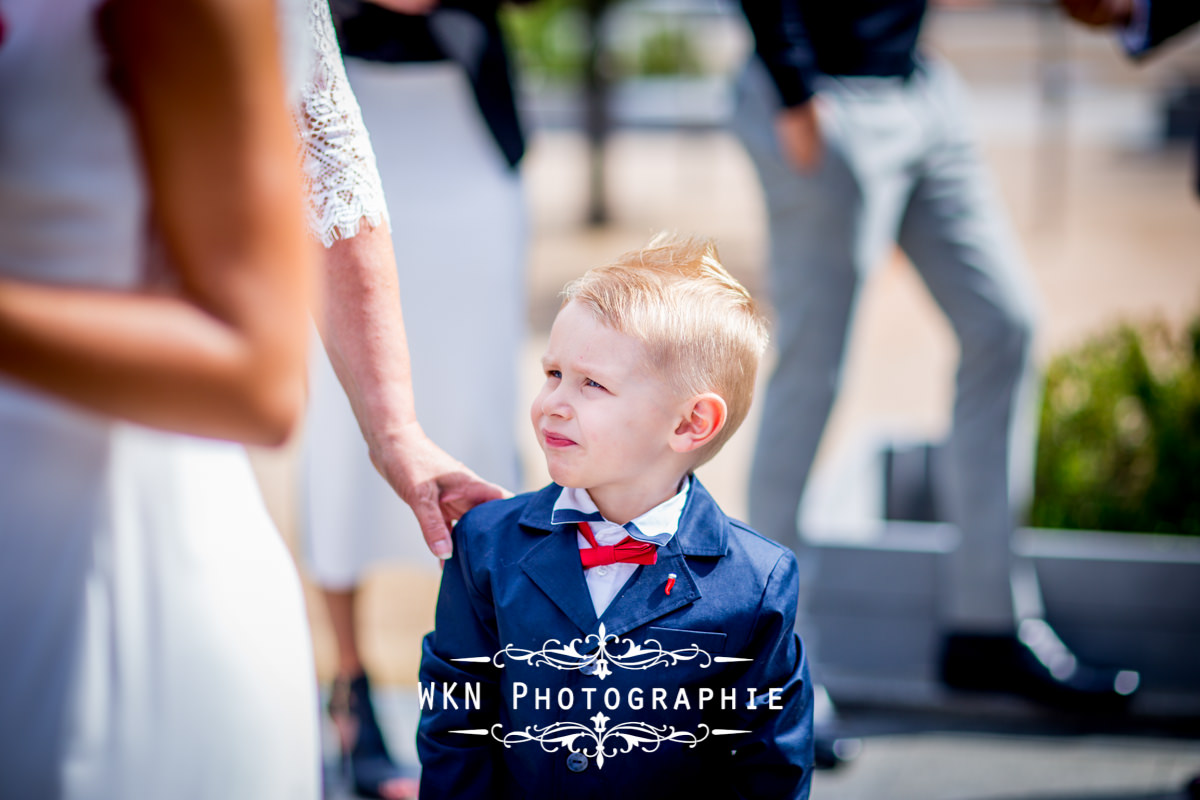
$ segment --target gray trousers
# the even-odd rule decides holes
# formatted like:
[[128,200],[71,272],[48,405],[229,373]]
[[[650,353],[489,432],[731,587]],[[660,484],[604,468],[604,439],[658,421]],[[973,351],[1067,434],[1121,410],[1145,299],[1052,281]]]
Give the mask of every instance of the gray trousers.
[[817,87],[825,145],[823,162],[812,173],[800,174],[783,160],[773,130],[779,97],[761,64],[755,59],[742,77],[734,126],[759,171],[769,214],[770,248],[769,286],[776,319],[772,337],[779,357],[765,394],[749,492],[750,522],[755,528],[810,560],[797,529],[797,508],[839,384],[849,329],[863,282],[898,242],[950,322],[960,343],[953,421],[941,490],[948,519],[961,529],[961,544],[948,560],[942,591],[945,625],[962,630],[1006,630],[1014,624],[1011,539],[1017,511],[1031,492],[1036,380],[1030,357],[1036,298],[1015,239],[968,129],[965,96],[956,76],[943,63],[924,63],[911,78],[827,77]]

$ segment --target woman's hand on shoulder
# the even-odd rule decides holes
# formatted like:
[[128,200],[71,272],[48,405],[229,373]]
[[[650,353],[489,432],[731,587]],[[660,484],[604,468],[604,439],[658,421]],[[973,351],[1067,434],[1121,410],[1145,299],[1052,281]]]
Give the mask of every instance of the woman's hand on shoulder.
[[411,423],[388,434],[377,437],[370,447],[372,463],[397,493],[413,510],[430,551],[440,559],[448,559],[452,554],[450,527],[470,509],[485,502],[511,496],[510,492],[481,478],[430,440],[417,423]]

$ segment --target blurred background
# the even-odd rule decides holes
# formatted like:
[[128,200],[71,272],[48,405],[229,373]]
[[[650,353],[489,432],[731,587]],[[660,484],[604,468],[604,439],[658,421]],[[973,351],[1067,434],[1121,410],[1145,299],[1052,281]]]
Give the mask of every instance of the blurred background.
[[[949,60],[969,86],[977,132],[1042,296],[1037,352],[1047,377],[1032,525],[1179,536],[1200,534],[1200,201],[1193,192],[1192,133],[1200,123],[1200,36],[1186,36],[1143,65],[1130,63],[1110,34],[1089,32],[1065,20],[1054,3],[1001,1],[935,3],[925,24],[925,48]],[[542,380],[538,363],[564,282],[667,229],[715,238],[727,267],[764,301],[765,218],[759,186],[749,159],[725,127],[732,110],[732,85],[752,44],[737,5],[716,0],[545,0],[505,11],[531,147],[522,165],[532,228],[528,273],[529,322],[520,418],[512,421],[524,446],[524,491],[548,480],[524,412]],[[869,740],[863,759],[842,773],[818,776],[819,797],[1166,798],[1200,767],[1199,722],[1179,720],[1080,744],[1081,726],[1003,714],[992,731],[948,732],[945,717],[932,727],[919,708],[884,718],[865,708],[862,725],[907,734]],[[936,441],[948,429],[957,347],[947,324],[903,256],[896,252],[868,283],[853,332],[844,383],[818,458],[814,483],[865,437]],[[413,716],[405,692],[415,687],[421,636],[432,626],[439,571],[431,555],[376,572],[365,586],[363,654],[375,682],[396,689],[393,738],[410,739]],[[701,476],[728,514],[745,517],[745,484],[757,418],[755,412]],[[294,447],[254,456],[272,512],[296,550],[298,496]],[[319,675],[329,680],[335,663],[323,604],[310,600]],[[1182,645],[1200,659],[1200,631]]]

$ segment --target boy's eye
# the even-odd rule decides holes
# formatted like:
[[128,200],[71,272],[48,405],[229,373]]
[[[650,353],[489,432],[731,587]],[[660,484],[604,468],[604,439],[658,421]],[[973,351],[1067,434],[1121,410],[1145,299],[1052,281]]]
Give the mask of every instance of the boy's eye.
[[555,379],[561,379],[561,371],[553,369],[545,371],[548,378]]
[[585,386],[595,388],[604,389],[604,387],[593,380],[589,379],[585,379]]

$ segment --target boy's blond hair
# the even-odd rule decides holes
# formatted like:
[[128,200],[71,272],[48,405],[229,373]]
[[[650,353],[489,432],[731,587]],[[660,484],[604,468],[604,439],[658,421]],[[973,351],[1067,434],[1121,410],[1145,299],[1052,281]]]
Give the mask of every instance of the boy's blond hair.
[[623,254],[614,263],[592,269],[563,288],[564,305],[574,300],[591,309],[599,321],[642,342],[648,350],[649,366],[671,383],[672,389],[686,397],[711,391],[725,400],[728,411],[725,427],[698,454],[697,466],[714,456],[744,420],[752,401],[757,369],[768,340],[766,323],[749,293],[720,263],[715,244],[710,240],[679,238],[664,232],[655,236],[643,249]]

